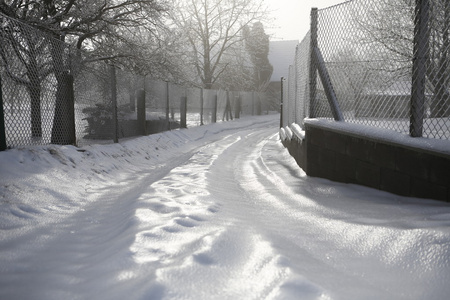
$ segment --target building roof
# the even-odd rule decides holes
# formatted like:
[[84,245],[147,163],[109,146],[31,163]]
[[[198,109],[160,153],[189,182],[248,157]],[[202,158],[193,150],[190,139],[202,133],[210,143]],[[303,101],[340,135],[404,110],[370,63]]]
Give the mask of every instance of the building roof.
[[281,77],[288,77],[289,71],[289,65],[293,65],[294,61],[296,48],[299,42],[298,40],[287,40],[285,41],[270,41],[269,48],[269,53],[268,57],[269,61],[273,67],[273,72],[270,81],[273,82],[279,82],[281,79]]

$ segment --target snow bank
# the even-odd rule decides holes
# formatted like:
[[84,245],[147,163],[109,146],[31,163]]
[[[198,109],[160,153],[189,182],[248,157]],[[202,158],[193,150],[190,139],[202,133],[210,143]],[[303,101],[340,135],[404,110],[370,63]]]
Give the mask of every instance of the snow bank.
[[279,135],[281,140],[284,141],[289,139],[290,140],[293,138],[294,134],[302,141],[305,137],[305,133],[298,124],[294,123],[293,123],[289,126],[283,127],[279,129]]
[[293,132],[301,141],[305,139],[305,132],[298,124],[294,123],[292,123],[291,126],[290,126]]
[[293,136],[293,133],[290,127],[288,126],[287,125],[284,129],[286,134],[287,139],[291,140]]
[[181,155],[188,152],[204,139],[220,139],[222,133],[229,131],[247,127],[260,123],[265,123],[274,116],[265,116],[242,119],[237,122],[220,123],[197,127],[187,130],[176,130],[158,134],[126,140],[118,144],[102,145],[92,145],[79,148],[72,146],[34,146],[9,150],[0,152],[0,163],[1,167],[0,178],[0,200],[3,204],[0,208],[0,228],[10,228],[27,224],[33,224],[37,218],[40,223],[50,223],[60,218],[44,218],[47,213],[65,215],[74,213],[88,203],[96,200],[86,197],[92,182],[96,182],[96,188],[102,186],[107,187],[113,179],[120,175],[116,174],[139,172],[148,168],[156,168]]
[[279,132],[280,138],[282,141],[285,141],[287,138],[286,132],[284,128],[280,128]]

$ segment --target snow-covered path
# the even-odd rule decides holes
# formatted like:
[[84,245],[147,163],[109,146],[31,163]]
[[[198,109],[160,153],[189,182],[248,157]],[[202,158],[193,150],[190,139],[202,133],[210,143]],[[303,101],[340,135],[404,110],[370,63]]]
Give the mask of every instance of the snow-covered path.
[[116,145],[87,147],[80,151],[73,147],[37,147],[0,153],[0,299],[444,299],[450,294],[450,206],[434,201],[406,198],[354,185],[345,185],[306,176],[279,142],[277,130],[278,116],[272,115],[143,137]]

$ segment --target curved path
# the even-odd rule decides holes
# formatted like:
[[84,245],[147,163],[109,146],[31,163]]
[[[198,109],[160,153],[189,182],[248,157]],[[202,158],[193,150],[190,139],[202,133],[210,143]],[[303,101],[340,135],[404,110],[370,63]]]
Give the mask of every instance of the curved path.
[[6,263],[0,270],[0,297],[6,299],[200,299],[437,299],[449,293],[450,267],[450,208],[441,203],[404,198],[354,185],[344,185],[306,176],[284,149],[278,139],[276,117],[266,117],[239,128],[223,130],[209,136],[207,130],[168,157],[165,163],[144,165],[127,170],[119,167],[108,177],[93,177],[85,195],[89,201],[78,211],[64,218],[43,225],[1,243],[7,250],[0,256]]

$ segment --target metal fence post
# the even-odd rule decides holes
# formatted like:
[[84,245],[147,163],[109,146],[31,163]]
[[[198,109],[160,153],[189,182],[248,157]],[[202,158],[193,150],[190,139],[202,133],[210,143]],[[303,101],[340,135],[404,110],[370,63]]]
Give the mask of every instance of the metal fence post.
[[254,96],[255,92],[253,90],[252,92],[252,116],[254,116],[255,112],[254,113],[255,108],[255,104],[254,101],[255,103]]
[[166,115],[167,129],[170,130],[170,98],[169,87],[169,83],[167,80],[166,85]]
[[136,91],[137,105],[137,124],[138,134],[145,135],[146,135],[146,120],[145,99],[145,91],[144,89],[140,89]]
[[231,110],[231,105],[229,96],[229,92],[227,89],[226,94],[226,102],[225,109],[223,114],[222,121],[226,120],[225,119],[225,117],[227,121],[231,119],[232,121],[233,119],[233,118]]
[[429,32],[428,28],[429,16],[429,0],[416,0],[415,13],[414,44],[412,79],[411,104],[410,111],[410,135],[413,137],[422,137],[423,133],[423,125],[425,109],[424,110],[425,102],[426,66],[429,49]]
[[7,147],[6,142],[6,138],[5,125],[4,118],[3,101],[2,90],[2,86],[1,75],[0,78],[0,151],[2,151],[6,150]]
[[113,139],[114,143],[118,143],[119,129],[118,123],[117,102],[117,84],[116,73],[116,69],[114,65],[110,65],[110,74],[111,94],[112,108],[113,130]]
[[297,44],[295,51],[294,65],[293,68],[294,68],[293,72],[295,80],[294,85],[294,118],[292,121],[297,124],[301,124],[301,122],[297,122],[297,118],[298,110],[297,108],[299,104],[298,101],[299,101],[298,88],[299,84],[298,79],[299,81],[298,71],[298,64],[297,60],[299,49],[299,44]]
[[69,135],[71,140],[72,141],[68,143],[76,146],[76,140],[77,142],[76,135],[76,128],[75,107],[75,94],[74,81],[74,77],[71,73],[69,76],[69,102],[70,100],[69,107],[69,119],[70,117],[69,124],[69,131],[70,129]]
[[314,119],[315,115],[316,89],[317,85],[317,66],[315,60],[315,56],[314,49],[319,46],[317,40],[318,24],[318,8],[312,8],[311,11],[311,30],[310,28],[311,34],[310,50],[309,71],[310,69],[309,76],[309,83],[310,87],[309,96],[310,97],[309,102],[310,102],[309,109],[309,117]]
[[217,121],[217,111],[218,97],[217,92],[216,90],[216,94],[213,100],[213,106],[211,120],[212,123],[216,123]]
[[181,96],[180,99],[180,127],[183,128],[187,128],[187,97],[185,96]]
[[344,118],[340,109],[334,89],[331,80],[330,76],[327,69],[323,58],[319,48],[315,47],[314,50],[316,62],[320,79],[329,103],[333,116],[336,121],[344,121]]
[[204,109],[204,90],[202,87],[200,90],[200,125],[204,125],[203,121]]
[[256,115],[262,115],[262,107],[261,98],[259,93],[257,93],[256,109]]
[[284,127],[283,126],[283,104],[284,98],[283,100],[284,93],[283,95],[284,89],[284,77],[281,77],[280,87],[281,89],[280,106],[280,128]]
[[228,121],[228,116],[232,121],[233,119],[231,104],[231,101],[229,93],[228,89],[226,92],[226,97],[227,117],[226,117]]
[[134,112],[135,111],[136,111],[135,94],[135,92],[131,86],[131,82],[129,88],[129,102],[130,110]]
[[238,119],[240,118],[241,106],[241,96],[239,95],[235,97],[235,118]]

